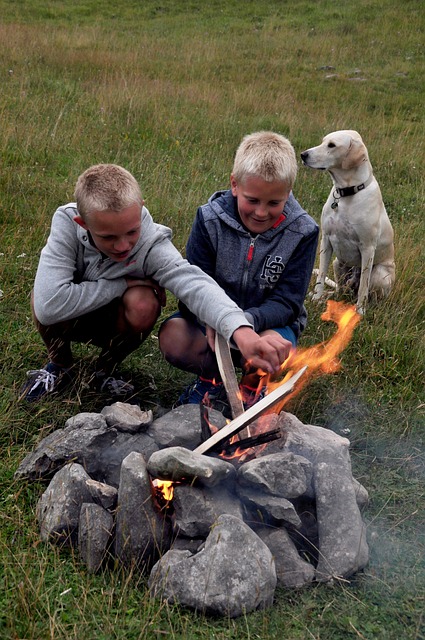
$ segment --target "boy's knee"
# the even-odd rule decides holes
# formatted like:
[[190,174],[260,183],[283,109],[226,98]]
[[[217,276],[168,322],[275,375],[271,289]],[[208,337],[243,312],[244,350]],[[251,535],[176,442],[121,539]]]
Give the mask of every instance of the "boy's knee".
[[122,300],[126,321],[135,331],[144,331],[153,327],[160,314],[161,308],[160,302],[152,289],[148,287],[141,286],[139,287],[133,287],[127,290],[123,296]]

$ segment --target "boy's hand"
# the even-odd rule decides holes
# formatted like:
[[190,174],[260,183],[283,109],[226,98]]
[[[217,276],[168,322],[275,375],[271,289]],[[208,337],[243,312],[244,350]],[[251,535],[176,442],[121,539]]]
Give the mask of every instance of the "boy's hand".
[[249,327],[241,327],[234,332],[232,337],[235,343],[238,347],[242,355],[247,361],[250,367],[260,369],[268,373],[273,374],[278,372],[282,363],[286,360],[289,355],[292,348],[291,342],[281,337],[277,332],[260,336]]

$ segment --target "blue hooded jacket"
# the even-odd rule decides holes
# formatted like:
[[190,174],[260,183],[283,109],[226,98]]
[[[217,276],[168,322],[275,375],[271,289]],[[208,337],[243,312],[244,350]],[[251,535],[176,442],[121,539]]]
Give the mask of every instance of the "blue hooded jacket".
[[254,326],[255,331],[260,332],[268,329],[290,326],[297,338],[306,325],[307,316],[304,303],[314,264],[318,240],[319,228],[315,221],[305,212],[291,193],[280,218],[275,225],[264,233],[252,235],[242,223],[238,213],[237,200],[230,190],[213,193],[207,204],[199,207],[186,247],[186,256],[189,262],[198,266],[215,280],[244,311],[247,318]]

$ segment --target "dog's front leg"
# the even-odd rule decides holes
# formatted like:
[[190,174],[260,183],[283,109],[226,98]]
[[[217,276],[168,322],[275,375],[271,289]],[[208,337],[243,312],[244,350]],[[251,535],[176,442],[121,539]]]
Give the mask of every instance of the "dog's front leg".
[[364,315],[368,298],[370,281],[375,253],[375,247],[371,246],[366,249],[363,249],[361,255],[361,270],[358,294],[356,308],[357,312],[361,315]]
[[333,251],[333,249],[328,237],[323,234],[323,231],[320,245],[319,264],[319,269],[312,297],[312,301],[320,301],[323,297],[326,279],[326,275],[328,271]]

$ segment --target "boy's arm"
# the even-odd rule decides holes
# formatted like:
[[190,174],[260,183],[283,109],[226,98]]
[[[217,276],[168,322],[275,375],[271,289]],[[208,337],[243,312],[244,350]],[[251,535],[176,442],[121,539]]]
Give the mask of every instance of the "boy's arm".
[[34,307],[37,318],[42,324],[49,325],[74,318],[105,305],[113,299],[122,296],[127,287],[125,278],[118,278],[111,280],[102,279],[80,282],[76,279],[78,246],[77,227],[72,215],[67,214],[64,209],[59,208],[53,216],[50,234],[46,245],[42,250],[34,284]]

